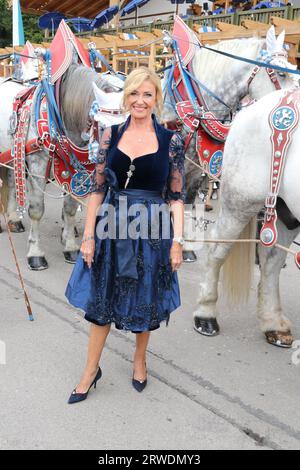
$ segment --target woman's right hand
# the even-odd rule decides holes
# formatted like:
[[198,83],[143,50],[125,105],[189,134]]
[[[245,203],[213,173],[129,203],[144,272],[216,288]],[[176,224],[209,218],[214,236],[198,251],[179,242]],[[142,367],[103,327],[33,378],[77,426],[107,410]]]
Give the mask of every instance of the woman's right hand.
[[93,261],[94,261],[95,245],[95,240],[87,240],[82,242],[80,250],[82,257],[87,264],[90,269]]

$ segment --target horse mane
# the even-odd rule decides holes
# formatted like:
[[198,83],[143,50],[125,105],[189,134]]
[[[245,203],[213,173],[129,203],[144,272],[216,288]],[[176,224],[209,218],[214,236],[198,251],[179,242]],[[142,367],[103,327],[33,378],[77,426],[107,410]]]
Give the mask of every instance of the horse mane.
[[[194,71],[201,79],[204,83],[211,80],[211,71],[213,70],[214,75],[217,77],[222,76],[224,77],[224,73],[228,72],[236,65],[236,61],[227,57],[213,52],[206,49],[197,49],[193,59],[193,65]],[[243,38],[237,39],[220,41],[218,44],[208,45],[207,46],[217,50],[226,52],[246,58],[256,59],[262,46],[265,41],[263,39],[255,38]]]
[[63,76],[60,91],[60,109],[65,127],[67,132],[82,132],[86,126],[91,105],[95,98],[93,90],[92,83],[95,82],[97,86],[105,92],[113,91],[112,87],[106,80],[102,78],[93,70],[82,65],[76,64],[71,64],[66,72]]
[[[242,77],[250,67],[247,63],[235,60],[214,52],[207,49],[197,49],[192,62],[193,70],[196,77],[213,92],[217,94],[228,105],[235,110],[240,98],[243,94],[246,88],[247,82],[243,82]],[[212,46],[207,46],[219,51],[223,51],[238,56],[252,59],[256,59],[265,41],[255,37],[253,38],[245,38],[222,41]],[[220,119],[225,118],[228,114],[228,110],[223,105],[219,103],[202,90],[202,93],[206,101],[208,106]]]

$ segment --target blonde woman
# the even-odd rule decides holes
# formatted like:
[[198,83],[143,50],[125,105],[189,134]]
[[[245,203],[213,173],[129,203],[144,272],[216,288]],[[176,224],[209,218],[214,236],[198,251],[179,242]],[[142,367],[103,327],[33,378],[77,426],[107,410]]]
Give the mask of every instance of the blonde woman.
[[[66,290],[66,295],[70,303],[85,312],[85,318],[91,325],[86,366],[80,381],[70,396],[68,403],[75,403],[85,399],[92,385],[96,385],[102,374],[99,362],[112,323],[119,329],[130,331],[136,334],[136,346],[133,362],[132,386],[140,393],[147,385],[146,351],[151,331],[159,328],[161,322],[169,320],[170,313],[180,306],[180,295],[177,271],[182,263],[183,223],[185,191],[184,176],[184,147],[180,136],[166,129],[158,123],[155,114],[159,116],[162,106],[162,93],[159,78],[149,69],[142,67],[132,71],[125,81],[123,107],[130,115],[124,124],[105,129],[102,135],[91,190],[81,250]],[[132,211],[137,205],[140,209],[138,215],[148,216],[138,226],[144,234],[134,237],[126,232],[125,238],[117,234],[133,221]],[[115,211],[114,227],[106,226],[107,237],[100,226],[105,219],[104,213],[96,214],[107,202]],[[163,213],[152,222],[153,206],[167,208],[167,219]],[[169,232],[162,226],[169,219]],[[158,231],[154,237],[151,230]]]

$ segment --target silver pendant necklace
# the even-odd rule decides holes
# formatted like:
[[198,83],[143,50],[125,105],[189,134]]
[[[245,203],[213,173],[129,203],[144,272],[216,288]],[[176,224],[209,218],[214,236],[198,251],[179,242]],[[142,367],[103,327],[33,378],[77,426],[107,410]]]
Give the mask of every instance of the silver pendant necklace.
[[127,176],[128,176],[124,186],[124,188],[126,188],[129,182],[132,175],[133,175],[133,171],[135,170],[135,165],[134,165],[131,163],[129,167],[129,171],[127,172]]
[[[124,190],[126,188],[133,174],[133,172],[135,169],[135,165],[131,162],[131,163],[129,167],[129,171],[127,173],[127,179],[124,186]],[[142,143],[143,142],[143,138],[142,137],[138,137],[137,140],[138,143]]]

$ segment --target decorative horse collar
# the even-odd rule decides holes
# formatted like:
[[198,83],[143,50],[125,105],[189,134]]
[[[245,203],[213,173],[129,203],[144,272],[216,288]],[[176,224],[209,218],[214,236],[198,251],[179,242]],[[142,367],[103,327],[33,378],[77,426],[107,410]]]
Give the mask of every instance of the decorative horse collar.
[[[276,225],[277,219],[276,204],[283,173],[288,150],[292,137],[293,133],[298,126],[299,122],[299,113],[300,93],[300,89],[292,90],[285,90],[279,101],[269,115],[269,123],[271,130],[272,156],[271,162],[270,183],[269,193],[266,199],[265,204],[266,209],[264,218],[264,222],[260,234],[260,239],[263,245],[269,247],[273,246],[277,240],[277,232]],[[300,267],[300,259],[296,259],[297,266]]]

